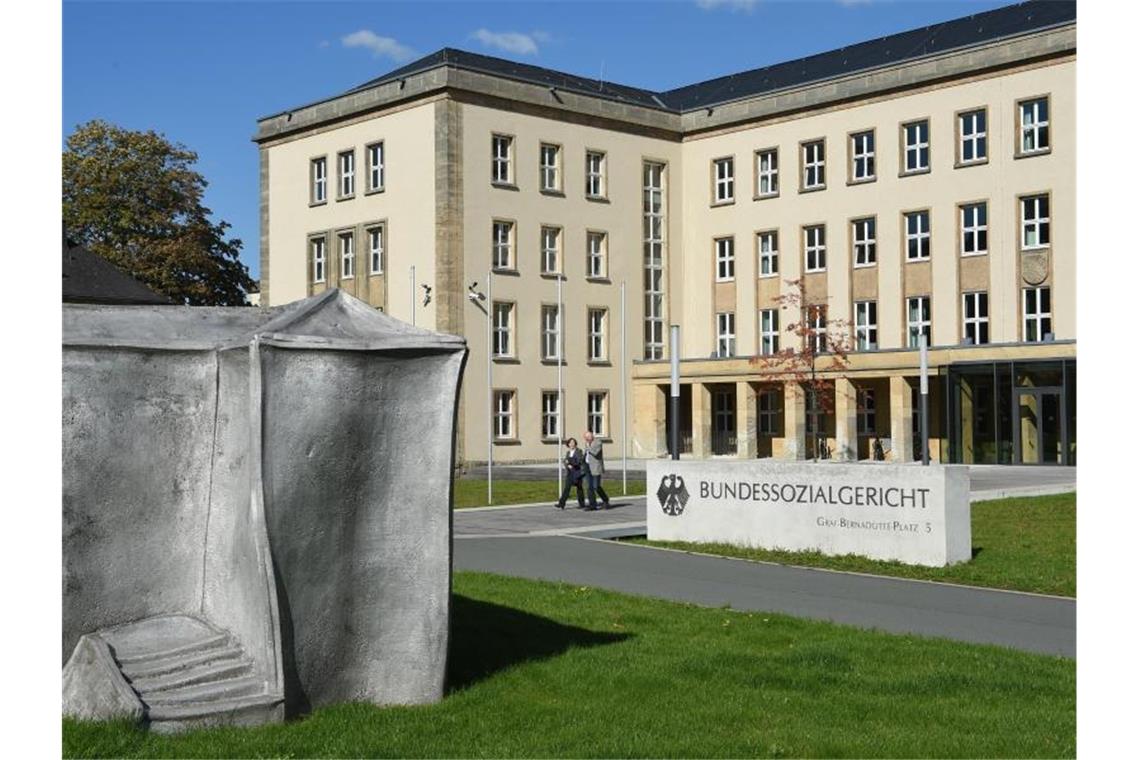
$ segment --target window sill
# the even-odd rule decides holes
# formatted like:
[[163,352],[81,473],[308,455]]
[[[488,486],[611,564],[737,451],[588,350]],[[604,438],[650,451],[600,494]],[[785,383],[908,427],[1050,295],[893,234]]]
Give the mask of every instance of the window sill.
[[613,367],[612,363],[608,359],[604,360],[587,360],[587,366],[596,367]]
[[735,198],[730,199],[715,201],[710,202],[710,208],[714,208],[735,205]]
[[856,186],[861,185],[872,184],[877,181],[877,176],[872,176],[872,177],[861,179],[849,179],[847,182],[847,186]]
[[825,266],[824,268],[810,269],[805,268],[804,273],[807,274],[815,274],[826,273],[827,270]]
[[328,201],[327,200],[315,201],[310,201],[308,205],[311,208],[327,205]]
[[569,366],[566,360],[562,358],[561,362],[555,358],[544,358],[540,360],[540,364],[547,366],[557,366],[560,364],[563,366]]
[[505,182],[500,182],[492,181],[490,185],[494,188],[505,190],[516,191],[516,193],[519,189],[517,185],[513,183]]
[[496,275],[502,275],[507,276],[518,277],[519,273],[517,269],[509,268],[493,268],[492,273]]
[[770,199],[779,197],[779,192],[773,192],[775,193],[757,194],[753,196],[753,201],[758,201]]
[[368,190],[363,194],[367,196],[372,195],[376,195],[381,194],[385,192],[385,187],[375,188],[375,189]]
[[1040,245],[1042,246],[1022,247],[1019,252],[1024,254],[1025,253],[1034,253],[1049,252],[1051,248],[1051,245]]
[[778,271],[773,273],[763,274],[758,275],[758,279],[774,279],[779,277]]
[[916,263],[930,263],[930,256],[923,257],[907,258],[905,263],[909,264]]
[[861,264],[857,263],[853,264],[853,269],[868,269],[873,268],[877,266],[877,262],[870,262]]
[[724,284],[731,283],[735,282],[735,278],[731,277],[725,278],[718,277],[714,279],[716,284]]
[[566,280],[565,274],[558,272],[540,272],[540,277],[545,279],[552,280],[558,280],[560,279],[564,281]]
[[369,273],[369,277],[380,277],[384,275],[384,271],[375,271]]
[[500,356],[493,356],[492,361],[497,364],[503,364],[516,365],[521,364],[520,360],[516,357]]
[[1022,152],[1016,152],[1013,157],[1016,160],[1052,154],[1052,147],[1036,151]]
[[341,282],[346,281],[350,281],[355,279],[355,275],[350,275],[346,276],[342,275],[339,279]]
[[352,195],[338,196],[335,201],[339,203],[339,202],[352,200],[355,198],[355,194],[350,194]]
[[611,279],[607,276],[588,276],[585,278],[587,282],[598,284],[612,284]]
[[927,168],[908,171],[903,171],[898,174],[899,178],[915,176],[927,175],[931,173],[931,170],[928,166]]
[[496,445],[501,445],[514,446],[521,445],[521,441],[516,438],[494,438],[492,442]]
[[804,194],[816,192],[820,192],[826,190],[826,184],[817,186],[807,187],[800,188],[799,193]]
[[972,258],[984,256],[988,255],[988,251],[980,251],[976,252],[963,252],[960,254],[962,258]]
[[960,161],[954,164],[954,169],[970,168],[970,167],[986,165],[989,163],[989,159],[988,158],[979,159],[966,162]]
[[540,189],[540,194],[545,196],[562,198],[566,197],[564,192],[560,190],[548,189]]
[[610,204],[610,200],[605,196],[596,196],[586,195],[585,198],[587,201],[592,202],[606,204]]

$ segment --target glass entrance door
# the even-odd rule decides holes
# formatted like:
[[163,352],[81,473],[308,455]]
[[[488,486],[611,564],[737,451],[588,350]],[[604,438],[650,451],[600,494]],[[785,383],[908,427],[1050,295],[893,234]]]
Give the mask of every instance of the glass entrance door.
[[1023,464],[1064,464],[1065,438],[1063,401],[1060,389],[1029,389],[1019,388],[1014,391],[1016,398],[1017,419],[1015,432],[1016,452],[1016,462]]

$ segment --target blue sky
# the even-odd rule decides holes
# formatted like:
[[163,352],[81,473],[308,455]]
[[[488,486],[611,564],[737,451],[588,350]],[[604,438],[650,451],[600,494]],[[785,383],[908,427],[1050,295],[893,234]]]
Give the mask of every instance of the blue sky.
[[667,89],[1009,4],[991,1],[823,0],[800,2],[765,0],[672,0],[665,2],[186,2],[92,2],[73,0],[63,5],[63,135],[89,119],[101,118],[132,129],[154,129],[198,152],[200,169],[210,183],[205,202],[244,244],[242,259],[258,276],[258,158],[251,138],[258,117],[335,94],[442,47],[457,47],[579,74],[652,89]]

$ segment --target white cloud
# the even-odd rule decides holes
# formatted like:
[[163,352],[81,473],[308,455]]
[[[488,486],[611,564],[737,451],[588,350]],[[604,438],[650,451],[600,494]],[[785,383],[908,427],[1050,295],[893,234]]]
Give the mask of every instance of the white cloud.
[[362,47],[371,51],[375,57],[387,57],[398,62],[409,60],[414,54],[413,50],[392,38],[379,36],[371,30],[363,29],[341,37],[342,45],[349,48]]
[[704,10],[714,10],[720,8],[726,8],[734,12],[739,11],[751,12],[759,3],[759,0],[696,0],[697,6]]
[[479,29],[470,35],[485,46],[504,52],[520,55],[537,55],[539,51],[539,42],[547,42],[550,38],[547,33],[539,31],[528,34],[517,32],[492,32],[486,29]]

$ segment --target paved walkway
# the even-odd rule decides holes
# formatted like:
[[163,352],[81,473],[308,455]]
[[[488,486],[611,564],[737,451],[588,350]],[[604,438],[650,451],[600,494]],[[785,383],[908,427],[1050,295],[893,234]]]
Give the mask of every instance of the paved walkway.
[[[601,540],[605,538],[645,534],[646,498],[614,496],[609,511],[555,510],[552,501],[539,505],[456,510],[454,514],[455,568],[558,581],[711,606],[731,605],[736,610],[771,611],[900,633],[937,636],[977,643],[999,644],[1029,651],[1075,657],[1075,600],[1060,598],[703,556]],[[1074,468],[971,467],[971,499],[975,500],[1005,495],[1072,491],[1075,487]]]

